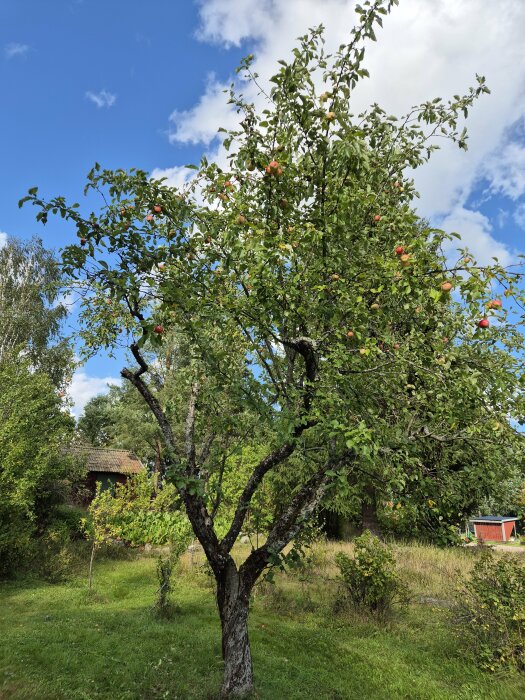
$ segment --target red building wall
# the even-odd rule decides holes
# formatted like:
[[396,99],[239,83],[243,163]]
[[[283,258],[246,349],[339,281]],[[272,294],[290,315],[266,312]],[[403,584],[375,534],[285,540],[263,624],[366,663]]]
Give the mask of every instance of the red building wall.
[[515,523],[514,521],[510,521],[504,523],[506,541],[508,541],[510,538],[512,534],[514,529]]
[[481,538],[485,540],[499,541],[503,541],[502,529],[501,524],[475,523],[475,534],[477,538]]

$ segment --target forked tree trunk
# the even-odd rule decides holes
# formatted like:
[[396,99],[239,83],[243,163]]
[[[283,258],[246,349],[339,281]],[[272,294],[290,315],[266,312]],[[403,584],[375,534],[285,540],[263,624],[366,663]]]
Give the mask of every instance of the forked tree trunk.
[[234,563],[232,561],[221,574],[217,576],[217,599],[222,629],[222,652],[224,663],[224,673],[222,691],[223,697],[244,697],[253,691],[254,687],[252,662],[248,631],[249,597],[250,591],[243,588],[240,584],[240,579]]

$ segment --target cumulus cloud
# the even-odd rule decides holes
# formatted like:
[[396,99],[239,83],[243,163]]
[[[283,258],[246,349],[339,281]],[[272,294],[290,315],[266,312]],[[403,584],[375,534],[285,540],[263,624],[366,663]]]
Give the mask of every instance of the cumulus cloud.
[[4,46],[4,55],[6,59],[11,59],[16,57],[20,57],[26,55],[30,49],[30,45],[15,42],[11,42]]
[[86,98],[89,100],[99,108],[111,108],[115,104],[117,97],[115,94],[111,93],[104,89],[96,93],[88,90],[85,94]]
[[0,248],[2,248],[7,242],[8,234],[0,231]]
[[489,219],[478,211],[474,211],[458,206],[453,209],[442,221],[440,225],[442,229],[451,232],[455,232],[461,235],[461,242],[453,240],[446,245],[446,251],[453,259],[455,250],[458,246],[468,248],[478,263],[484,265],[493,263],[495,257],[504,267],[516,263],[516,254],[506,246],[492,236],[493,227]]
[[151,179],[159,180],[165,178],[166,180],[166,184],[177,189],[183,188],[191,180],[195,173],[195,170],[190,169],[183,166],[176,166],[164,169],[160,168],[155,168],[151,173]]
[[191,144],[202,143],[208,145],[217,135],[218,128],[222,127],[226,129],[233,128],[238,124],[238,116],[228,103],[228,97],[225,93],[226,86],[216,81],[212,74],[208,79],[205,90],[198,103],[192,109],[184,111],[173,111],[169,118],[172,125],[169,134],[170,142],[193,143]]
[[484,174],[490,183],[490,187],[492,191],[499,192],[514,200],[525,194],[525,144],[517,142],[512,142],[506,144],[502,149],[490,157],[485,166]]
[[109,385],[119,385],[121,381],[119,377],[93,377],[88,375],[85,371],[77,370],[73,375],[69,391],[73,404],[72,413],[78,418],[81,414],[85,406],[90,399],[99,394],[109,392]]

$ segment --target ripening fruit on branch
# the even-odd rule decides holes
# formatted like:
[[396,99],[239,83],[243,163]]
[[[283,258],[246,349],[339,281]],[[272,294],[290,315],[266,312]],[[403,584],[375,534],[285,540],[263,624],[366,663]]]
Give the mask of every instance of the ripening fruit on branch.
[[326,120],[330,122],[334,120],[336,115],[335,116],[335,112],[331,111],[330,111],[325,114],[325,116]]
[[340,279],[340,275],[338,274],[332,274],[331,277],[332,280],[336,281]]
[[162,208],[160,204],[155,204],[153,207],[153,209],[154,213],[159,214],[162,212]]
[[243,225],[247,223],[247,220],[245,216],[241,214],[239,215],[238,215],[236,219],[236,223],[239,225]]
[[229,189],[230,188],[234,187],[233,186],[232,182],[228,180],[224,183],[224,187]]
[[444,282],[441,286],[441,288],[442,292],[447,293],[448,293],[452,290],[453,286],[450,282]]
[[157,334],[163,334],[164,332],[164,327],[161,325],[156,325],[154,328],[154,332]]
[[406,254],[401,255],[399,259],[401,260],[400,261],[403,266],[407,266],[411,263],[412,259],[410,254]]
[[154,218],[152,214],[148,214],[146,217],[146,220],[149,222],[153,221]]
[[397,246],[395,249],[395,254],[399,256],[403,255],[405,251],[404,247],[402,246]]
[[378,303],[373,303],[370,307],[370,308],[372,311],[376,311],[379,310],[380,306]]
[[377,215],[374,216],[373,221],[377,223],[381,221],[381,216],[377,214]]
[[346,334],[348,338],[353,338],[354,336],[354,332],[350,330]]
[[499,299],[492,299],[494,300],[490,300],[487,304],[487,308],[490,309],[501,309],[502,307],[502,301]]
[[280,165],[276,160],[271,160],[265,168],[265,172],[270,175],[274,176],[278,176],[282,174],[283,171],[281,166]]
[[164,262],[159,262],[158,265],[158,269],[160,270],[164,270],[166,266],[166,263]]
[[323,92],[320,96],[320,100],[321,102],[325,102],[329,99],[331,95],[330,92]]
[[483,318],[477,324],[479,328],[484,328],[482,329],[488,328],[490,324],[488,319],[484,318]]
[[80,244],[83,246],[87,243],[87,239],[85,238],[81,238],[80,240]]

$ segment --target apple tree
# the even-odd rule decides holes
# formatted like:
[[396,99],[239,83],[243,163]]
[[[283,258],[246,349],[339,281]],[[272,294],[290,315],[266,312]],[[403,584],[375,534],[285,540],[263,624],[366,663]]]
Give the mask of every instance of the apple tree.
[[[253,674],[248,632],[249,595],[262,572],[279,561],[325,499],[344,498],[352,483],[404,480],[404,455],[392,448],[408,434],[416,443],[462,438],[463,387],[468,385],[484,420],[507,422],[520,405],[522,337],[514,325],[522,303],[519,269],[479,265],[470,257],[451,263],[441,251],[450,234],[434,229],[418,217],[412,205],[415,192],[410,173],[427,161],[442,136],[466,148],[466,133],[460,123],[478,97],[488,91],[481,76],[465,96],[430,100],[397,119],[376,105],[355,117],[351,109],[354,88],[367,73],[363,63],[365,45],[397,0],[375,0],[357,8],[358,22],[348,42],[331,55],[324,52],[322,27],[301,38],[290,61],[282,61],[261,111],[232,90],[230,100],[239,113],[239,127],[224,136],[229,161],[225,168],[203,158],[188,186],[177,190],[139,170],[106,171],[95,164],[85,189],[102,194],[101,209],[88,215],[59,197],[46,201],[33,189],[26,199],[39,208],[38,217],[44,224],[52,212],[67,218],[76,229],[77,240],[63,251],[64,269],[83,297],[82,334],[88,352],[128,346],[132,363],[121,374],[141,396],[157,422],[162,435],[167,476],[175,485],[216,579],[224,664],[223,694],[240,695],[253,689]],[[270,447],[241,485],[227,532],[218,534],[214,520],[222,496],[219,472],[231,440],[252,445],[255,436]],[[254,498],[272,475],[282,478],[286,493],[262,543],[238,566],[231,554]],[[179,387],[175,401],[160,402],[156,357],[170,337],[178,338],[170,369]],[[482,349],[480,364],[452,362],[461,347]],[[514,381],[512,392],[504,381],[491,382],[488,366],[495,363]],[[459,384],[443,401],[439,396],[451,370]],[[248,57],[239,68],[245,78],[258,82]],[[504,310],[493,290],[506,291]]]

